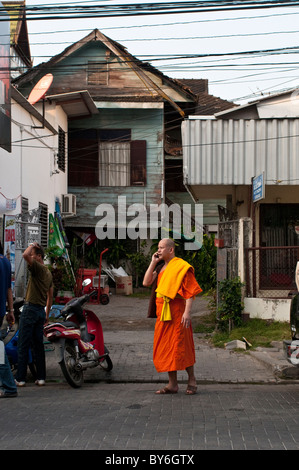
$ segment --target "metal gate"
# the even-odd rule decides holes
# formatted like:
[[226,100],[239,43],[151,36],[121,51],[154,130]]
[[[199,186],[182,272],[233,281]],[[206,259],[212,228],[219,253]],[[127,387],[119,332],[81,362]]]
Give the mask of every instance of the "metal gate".
[[23,258],[23,253],[30,243],[41,243],[41,223],[35,223],[19,221],[16,221],[16,230],[15,253],[15,297],[24,297],[26,289],[28,278],[28,274],[27,265]]

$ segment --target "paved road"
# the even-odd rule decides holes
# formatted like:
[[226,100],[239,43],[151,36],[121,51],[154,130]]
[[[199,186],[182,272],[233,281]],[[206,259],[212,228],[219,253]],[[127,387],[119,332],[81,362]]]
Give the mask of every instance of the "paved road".
[[[295,380],[280,382],[271,369],[251,355],[235,353],[211,347],[207,341],[195,336],[197,362],[196,371],[200,392],[193,396],[185,396],[186,374],[180,373],[180,389],[177,395],[158,396],[153,392],[167,380],[167,374],[156,374],[151,360],[152,350],[153,321],[145,318],[146,302],[142,299],[121,298],[116,296],[111,298],[110,305],[95,307],[102,320],[106,342],[109,348],[114,365],[113,371],[109,374],[97,368],[86,372],[83,388],[73,389],[66,384],[56,363],[54,352],[47,352],[48,381],[46,387],[38,387],[31,383],[20,389],[18,397],[1,401],[0,428],[0,450],[102,450],[98,458],[111,458],[112,452],[120,451],[117,455],[138,456],[141,450],[169,452],[199,456],[197,450],[210,450],[299,449],[299,384]],[[194,307],[193,316],[198,318],[207,306],[200,299]]]
[[107,451],[174,450],[178,452],[201,450],[273,450],[299,450],[299,390],[298,385],[258,385],[216,384],[202,385],[198,394],[191,397],[181,393],[174,395],[161,397],[154,394],[155,384],[135,383],[110,384],[102,382],[95,384],[87,383],[80,390],[74,390],[65,384],[52,383],[41,389],[32,384],[24,388],[17,399],[1,400],[1,417],[0,450],[98,450]]
[[[107,306],[98,305],[90,306],[99,315],[103,327],[105,343],[109,350],[114,367],[111,373],[106,374],[98,368],[85,371],[85,379],[97,381],[106,380],[118,383],[141,382],[163,383],[167,382],[167,373],[159,374],[155,370],[152,359],[152,349],[155,320],[146,318],[148,299],[118,296],[112,296],[110,302]],[[195,365],[196,376],[199,383],[276,383],[273,371],[251,356],[213,347],[207,339],[195,334],[194,336],[197,361]],[[55,352],[48,352],[47,357],[47,377],[51,380],[58,380],[63,377],[55,359]],[[200,322],[200,317],[208,311],[207,302],[203,297],[198,297],[194,305],[192,316],[194,323]],[[185,372],[178,372],[179,382],[186,382],[187,376]]]

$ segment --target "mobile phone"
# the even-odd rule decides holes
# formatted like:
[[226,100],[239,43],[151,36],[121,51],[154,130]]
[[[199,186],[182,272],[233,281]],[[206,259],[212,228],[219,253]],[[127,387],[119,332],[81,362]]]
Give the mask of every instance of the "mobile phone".
[[157,254],[155,254],[155,258],[159,258],[159,255]]

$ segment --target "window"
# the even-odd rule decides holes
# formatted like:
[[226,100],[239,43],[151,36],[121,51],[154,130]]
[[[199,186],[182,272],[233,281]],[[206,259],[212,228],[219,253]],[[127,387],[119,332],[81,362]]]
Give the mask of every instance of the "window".
[[[279,247],[298,246],[299,242],[297,232],[297,228],[299,224],[299,204],[262,204],[260,206],[260,247]],[[259,284],[260,289],[293,289],[292,284],[298,259],[297,250],[293,249],[271,249],[259,250],[259,258],[255,265],[260,267]]]
[[131,141],[131,145],[130,154],[131,159],[130,172],[131,170],[130,179],[130,184],[136,186],[144,186],[146,183],[146,140],[137,140]]
[[93,129],[79,130],[76,129],[68,133],[68,184],[72,186],[88,186],[86,187],[98,186],[98,141],[97,130]]
[[130,142],[99,142],[99,180],[100,186],[130,186]]
[[58,164],[58,169],[64,172],[65,172],[66,160],[66,133],[59,126],[58,135],[58,158],[57,162]]
[[90,85],[108,85],[108,62],[105,61],[101,62],[89,61],[87,65],[87,84]]
[[76,186],[144,186],[146,183],[146,140],[131,140],[131,129],[125,129],[105,130],[87,129],[89,130],[77,130],[73,132],[69,138],[69,185]]
[[295,228],[299,225],[299,204],[285,204],[279,203],[277,204],[260,204],[260,230],[261,246],[299,246],[299,241]]
[[108,129],[106,130],[99,130],[99,186],[130,186],[130,151],[131,129]]

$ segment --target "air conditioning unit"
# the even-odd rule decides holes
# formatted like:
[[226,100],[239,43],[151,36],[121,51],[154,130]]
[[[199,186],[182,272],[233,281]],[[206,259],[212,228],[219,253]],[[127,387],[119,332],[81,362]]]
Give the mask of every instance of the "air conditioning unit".
[[62,197],[62,208],[61,212],[63,217],[73,216],[76,215],[76,196],[73,194],[63,194]]

